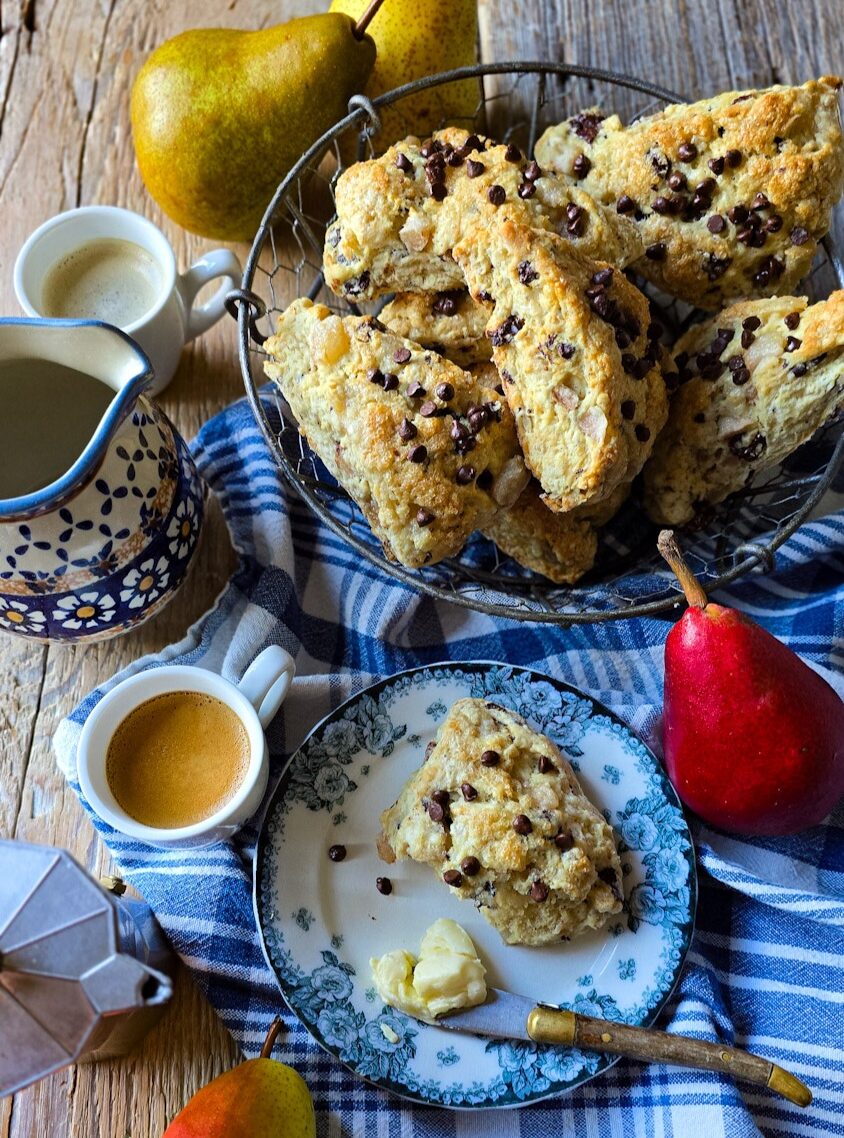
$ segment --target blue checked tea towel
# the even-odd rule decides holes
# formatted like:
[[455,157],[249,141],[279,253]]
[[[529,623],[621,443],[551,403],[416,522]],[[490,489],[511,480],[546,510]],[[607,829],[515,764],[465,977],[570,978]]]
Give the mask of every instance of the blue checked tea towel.
[[[763,1135],[844,1135],[844,809],[825,825],[792,838],[746,841],[695,828],[701,890],[696,931],[681,980],[656,1025],[753,1050],[791,1070],[810,1085],[816,1097],[806,1112],[769,1093],[713,1074],[623,1061],[574,1093],[513,1111],[453,1111],[410,1104],[365,1084],[317,1046],[295,1017],[285,1011],[286,1033],[274,1054],[303,1074],[315,1099],[319,1135],[341,1138],[548,1138],[552,1135],[653,1138],[752,1138]],[[620,714],[655,747],[666,623],[652,619],[565,629],[495,619],[427,598],[387,578],[328,530],[285,487],[247,405],[241,401],[205,426],[193,446],[199,468],[222,504],[241,562],[216,607],[193,627],[182,642],[134,665],[86,699],[61,726],[54,742],[60,764],[76,792],[75,750],[82,723],[103,693],[125,675],[156,664],[178,662],[205,666],[237,681],[257,651],[278,642],[296,658],[298,673],[291,694],[269,732],[274,784],[285,760],[315,724],[352,693],[391,672],[448,659],[490,659],[535,667],[590,693]],[[258,944],[251,903],[251,857],[257,832],[247,828],[231,843],[193,852],[155,850],[122,837],[93,816],[93,823],[132,884],[147,898],[180,956],[246,1054],[255,1055],[282,1001]],[[775,575],[751,578],[725,593],[724,600],[748,613],[844,688],[844,512],[807,525],[780,550]]]

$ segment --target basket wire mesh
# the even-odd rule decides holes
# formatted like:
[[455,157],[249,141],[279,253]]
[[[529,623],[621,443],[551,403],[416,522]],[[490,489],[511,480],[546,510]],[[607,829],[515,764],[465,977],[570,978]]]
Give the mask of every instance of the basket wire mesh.
[[[462,79],[479,79],[481,93],[474,117],[450,122],[517,144],[530,155],[537,137],[549,125],[595,103],[633,119],[681,97],[637,78],[575,65],[525,62],[463,68],[409,84],[372,101],[358,95],[351,101],[349,114],[316,142],[279,186],[259,228],[246,265],[241,288],[229,294],[229,310],[238,317],[240,360],[248,398],[265,438],[283,474],[318,517],[368,561],[417,590],[492,615],[564,625],[663,613],[676,607],[679,589],[655,550],[656,527],[645,517],[634,495],[602,533],[595,568],[575,586],[556,585],[505,556],[492,542],[476,534],[459,556],[419,570],[410,570],[388,559],[357,506],[327,472],[298,431],[296,422],[279,393],[264,381],[262,343],[274,329],[275,318],[296,296],[319,300],[341,313],[378,312],[385,302],[360,306],[335,296],[324,285],[321,264],[324,232],[333,215],[333,188],[347,161],[371,157],[380,125],[379,108],[388,105],[401,114],[403,100],[422,89]],[[750,483],[684,531],[683,544],[690,564],[708,592],[755,569],[770,570],[775,550],[808,518],[832,485],[844,455],[844,435],[834,422],[780,465],[758,472]],[[828,238],[823,244],[803,291],[818,300],[844,284],[844,265]],[[637,279],[672,338],[701,314]],[[414,133],[414,123],[407,119],[406,134]]]

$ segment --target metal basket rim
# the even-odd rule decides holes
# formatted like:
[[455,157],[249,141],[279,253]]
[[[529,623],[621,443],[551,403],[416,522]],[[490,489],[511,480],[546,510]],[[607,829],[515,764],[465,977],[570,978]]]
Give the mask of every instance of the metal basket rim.
[[[415,590],[440,600],[486,614],[531,623],[553,624],[562,627],[667,615],[681,606],[683,598],[676,584],[666,579],[666,588],[673,590],[674,595],[609,611],[556,612],[522,610],[503,604],[476,599],[429,582],[398,563],[378,560],[371,547],[340,524],[322,502],[305,489],[278,443],[277,434],[267,416],[252,371],[250,340],[254,318],[247,300],[234,289],[233,300],[237,308],[239,361],[247,398],[262,433],[286,482],[334,533],[364,557],[369,564]],[[271,228],[271,222],[281,201],[304,169],[350,126],[370,116],[367,104],[376,110],[417,92],[454,81],[503,74],[532,74],[584,78],[628,88],[670,103],[686,102],[680,95],[647,81],[615,71],[582,65],[544,61],[514,61],[466,66],[415,80],[369,100],[362,100],[317,139],[303,154],[280,183],[266,209],[255,236],[241,277],[241,289],[250,294],[256,268]],[[832,484],[844,460],[844,437],[842,433],[815,487],[792,518],[764,541],[751,543],[752,552],[729,569],[703,582],[707,595],[744,576],[762,563],[773,564],[772,554],[800,528]],[[844,289],[844,260],[827,234],[821,241],[840,286]]]

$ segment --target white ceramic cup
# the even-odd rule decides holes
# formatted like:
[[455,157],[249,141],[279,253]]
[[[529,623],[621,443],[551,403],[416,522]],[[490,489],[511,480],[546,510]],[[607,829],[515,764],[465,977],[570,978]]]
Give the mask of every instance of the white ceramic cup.
[[[274,717],[287,694],[296,671],[292,657],[279,646],[269,646],[258,655],[237,685],[204,668],[178,665],[148,669],[124,680],[103,697],[85,722],[77,749],[77,772],[82,792],[93,810],[112,827],[127,836],[159,848],[195,848],[228,839],[256,812],[263,798],[268,781],[269,757],[264,731]],[[246,774],[232,798],[216,813],[189,826],[169,829],[146,826],[134,819],[121,808],[110,789],[106,775],[106,760],[109,744],[118,727],[136,707],[150,699],[168,692],[199,692],[214,697],[228,706],[239,718],[248,734],[250,753]]]
[[[56,263],[91,240],[115,237],[140,246],[153,257],[160,270],[160,290],[156,301],[146,314],[121,328],[136,341],[151,361],[154,373],[153,394],[161,392],[173,377],[184,345],[205,331],[220,319],[225,310],[225,296],[241,278],[241,265],[232,251],[220,248],[205,254],[184,273],[178,273],[173,249],[161,231],[146,218],[125,209],[109,206],[89,206],[66,211],[50,219],[33,232],[20,250],[14,266],[14,286],[19,302],[29,316],[44,317],[42,296],[45,277]],[[196,296],[205,284],[221,276],[224,282],[205,304],[195,305]],[[77,313],[80,319],[91,314]]]

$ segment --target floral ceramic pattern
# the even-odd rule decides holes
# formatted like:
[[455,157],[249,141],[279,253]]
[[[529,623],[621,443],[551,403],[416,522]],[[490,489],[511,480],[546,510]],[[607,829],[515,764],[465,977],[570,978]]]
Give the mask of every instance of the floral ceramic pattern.
[[[590,1014],[637,1024],[651,1023],[677,980],[691,935],[696,889],[693,849],[680,806],[655,757],[618,719],[574,689],[526,668],[480,663],[415,669],[380,683],[348,701],[320,724],[290,761],[267,813],[255,861],[255,908],[266,955],[288,1002],[320,1043],[365,1079],[417,1101],[459,1107],[515,1106],[573,1088],[609,1067],[610,1057],[513,1041],[485,1040],[425,1025],[383,1005],[371,985],[369,957],[397,947],[415,948],[422,931],[437,916],[452,916],[468,929],[499,986]],[[615,828],[624,872],[625,911],[603,933],[590,933],[564,946],[535,949],[505,946],[472,907],[450,896],[425,867],[404,863],[386,867],[374,853],[379,816],[419,763],[446,710],[456,699],[472,695],[512,708],[558,743],[577,769],[587,791]],[[347,859],[334,865],[325,854],[335,841],[347,845]],[[374,889],[375,876],[389,874],[395,888],[389,897]]]
[[96,477],[51,511],[26,519],[0,524],[0,628],[26,637],[47,640],[97,640],[120,633],[148,618],[165,604],[183,579],[196,549],[204,510],[203,489],[188,449],[159,408],[141,397],[112,442]]

